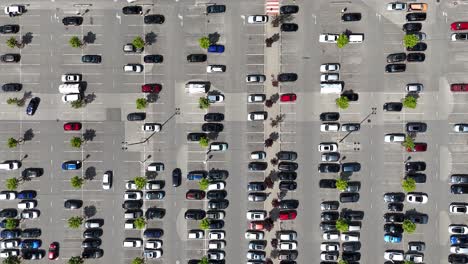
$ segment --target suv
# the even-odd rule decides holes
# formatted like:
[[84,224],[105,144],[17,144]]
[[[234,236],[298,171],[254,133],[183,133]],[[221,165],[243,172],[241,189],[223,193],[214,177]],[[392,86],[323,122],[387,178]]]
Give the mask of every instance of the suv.
[[292,151],[281,151],[276,154],[278,160],[284,160],[293,161],[297,159],[297,153]]

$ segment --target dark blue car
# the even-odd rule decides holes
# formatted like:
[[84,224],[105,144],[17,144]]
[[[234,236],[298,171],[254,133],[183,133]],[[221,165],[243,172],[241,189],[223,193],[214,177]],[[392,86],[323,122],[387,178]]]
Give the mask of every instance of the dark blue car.
[[67,161],[62,164],[62,169],[65,170],[77,170],[81,168],[81,161],[77,160],[73,160],[71,161]]
[[41,245],[41,241],[36,239],[31,239],[29,240],[23,240],[19,245],[20,248],[23,249],[38,249]]
[[210,45],[208,48],[208,52],[215,53],[223,53],[225,48],[224,49],[224,45]]
[[31,199],[35,198],[37,193],[34,191],[22,191],[18,193],[17,198],[18,199]]
[[158,238],[162,237],[164,233],[162,229],[146,229],[143,234],[145,238]]
[[8,239],[15,238],[19,237],[21,235],[21,231],[18,229],[14,229],[12,230],[2,230],[0,233],[0,237],[4,239]]

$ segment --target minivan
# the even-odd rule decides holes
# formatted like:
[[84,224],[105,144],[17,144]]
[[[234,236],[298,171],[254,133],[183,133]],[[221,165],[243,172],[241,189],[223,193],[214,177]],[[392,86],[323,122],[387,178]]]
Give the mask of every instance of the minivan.
[[319,91],[323,94],[341,94],[341,93],[343,90],[343,83],[341,82],[323,82],[320,84],[321,90]]
[[185,88],[186,92],[192,94],[207,93],[209,90],[209,84],[208,86],[206,82],[187,82],[185,86]]

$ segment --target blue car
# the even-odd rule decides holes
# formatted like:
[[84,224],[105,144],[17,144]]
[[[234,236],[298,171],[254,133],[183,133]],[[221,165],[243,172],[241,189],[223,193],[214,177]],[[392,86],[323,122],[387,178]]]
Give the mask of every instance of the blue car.
[[464,244],[468,243],[468,235],[451,235],[450,237],[450,241],[452,245],[457,244]]
[[32,199],[36,197],[37,193],[34,191],[29,191],[25,190],[27,191],[22,191],[18,193],[17,198],[18,199]]
[[20,248],[23,249],[38,249],[41,245],[41,241],[36,239],[32,239],[34,240],[23,240],[19,245]]
[[81,161],[77,160],[73,160],[71,161],[67,161],[62,164],[62,169],[65,170],[77,170],[81,168]]
[[208,52],[215,53],[223,53],[225,48],[224,49],[224,45],[210,45],[208,48]]
[[385,234],[384,237],[384,241],[390,243],[400,243],[402,239],[402,236],[399,234]]

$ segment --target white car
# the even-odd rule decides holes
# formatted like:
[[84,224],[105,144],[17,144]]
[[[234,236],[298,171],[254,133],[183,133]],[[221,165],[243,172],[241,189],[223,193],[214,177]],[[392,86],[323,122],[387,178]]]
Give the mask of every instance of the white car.
[[335,132],[339,131],[339,127],[340,127],[339,123],[323,123],[322,125],[321,123],[320,130],[322,132]]
[[289,230],[283,230],[285,231],[280,231],[278,232],[280,240],[285,241],[292,241],[297,239],[297,232],[295,231]]
[[451,41],[468,41],[468,34],[466,33],[455,33],[451,34]]
[[338,145],[335,143],[320,143],[318,146],[318,151],[321,152],[336,152],[338,149]]
[[468,234],[468,226],[459,224],[451,224],[453,225],[449,225],[448,230],[450,234]]
[[142,125],[142,129],[143,131],[152,132],[158,132],[160,131],[162,127],[161,124],[157,123],[144,123],[146,124]]
[[282,250],[296,250],[297,248],[297,242],[295,241],[281,241],[279,244],[279,248]]
[[124,200],[141,200],[142,198],[142,192],[138,191],[126,191],[124,194]]
[[147,240],[145,244],[145,248],[152,249],[157,249],[162,248],[162,246],[163,242],[160,240]]
[[423,204],[427,203],[428,199],[428,197],[426,194],[418,193],[408,193],[408,194],[406,197],[406,201],[409,203],[419,204]]
[[339,233],[337,232],[332,231],[330,232],[324,232],[322,236],[324,240],[328,240],[326,241],[333,240],[338,240],[339,238]]
[[34,200],[24,200],[19,203],[18,202],[17,208],[20,209],[32,209],[36,207],[37,206],[37,202]]
[[404,142],[406,137],[405,134],[399,133],[389,133],[391,134],[386,134],[384,137],[384,141],[388,143],[399,143]]
[[[452,246],[450,247],[450,251],[451,253],[462,254],[468,254],[468,245],[463,244],[463,245]],[[416,262],[414,263],[418,263],[420,262]]]
[[322,252],[320,256],[321,260],[326,261],[337,261],[338,259],[338,252]]
[[245,237],[246,239],[255,240],[262,240],[264,237],[264,233],[263,231],[259,231],[249,230],[245,232]]
[[409,93],[418,93],[422,92],[424,88],[423,84],[417,83],[411,83],[406,85],[406,91]]
[[251,83],[261,83],[265,81],[266,79],[265,75],[259,74],[251,74],[246,76],[246,82]]
[[205,234],[203,230],[190,230],[188,234],[188,238],[191,239],[203,239]]
[[4,9],[5,14],[10,15],[8,14],[18,15],[22,14],[25,11],[23,6],[17,5],[8,5],[10,6],[6,6]]
[[109,190],[111,188],[112,184],[112,173],[111,171],[107,171],[103,174],[102,183],[102,188],[105,190]]
[[266,152],[264,151],[252,151],[250,155],[250,159],[255,160],[262,160],[266,158]]
[[386,250],[384,254],[384,258],[385,260],[396,261],[402,261],[404,260],[404,256],[402,252],[393,250]]
[[246,258],[250,260],[262,261],[265,260],[265,252],[261,251],[252,251],[254,252],[249,251],[246,255]]
[[216,142],[214,142],[210,144],[209,149],[211,151],[226,151],[228,148],[228,144],[226,143]]
[[328,82],[339,81],[339,74],[337,73],[324,73],[326,74],[321,74],[320,81],[323,82]]
[[65,74],[61,76],[61,78],[62,82],[66,83],[67,82],[80,82],[81,80],[81,75],[79,74]]
[[225,183],[223,182],[214,182],[216,183],[212,183],[208,185],[208,190],[224,190],[225,188]]
[[219,103],[224,101],[224,95],[218,94],[214,95],[216,94],[210,94],[212,95],[208,95],[207,98],[210,103]]
[[208,246],[209,249],[219,250],[224,249],[226,245],[225,241],[219,240],[210,240]]
[[268,22],[268,16],[264,15],[250,15],[247,20],[249,24],[264,24]]
[[468,124],[456,124],[453,126],[453,130],[454,132],[463,133],[468,133]]
[[158,190],[162,189],[163,186],[158,182],[148,182],[147,184],[146,182],[145,189],[148,190]]
[[322,64],[320,67],[320,71],[321,73],[334,72],[338,72],[340,69],[340,64],[336,63],[325,63],[327,64]]
[[18,161],[12,160],[8,160],[1,163],[0,164],[0,169],[5,170],[17,170],[20,166],[20,162]]
[[164,171],[165,167],[164,163],[158,162],[152,162],[154,163],[150,163],[147,168],[147,171],[160,172]]
[[19,256],[20,251],[16,249],[8,249],[10,250],[5,250],[0,252],[0,258],[6,258],[15,256]]
[[35,210],[31,210],[27,209],[29,210],[23,210],[21,214],[21,218],[26,219],[34,219],[39,217],[39,211]]
[[0,242],[0,248],[3,249],[9,249],[18,247],[19,243],[18,240],[14,239],[7,239]]
[[134,223],[136,221],[133,219],[129,219],[131,220],[126,220],[124,224],[124,229],[131,230],[131,229],[135,229],[136,227]]
[[[424,258],[422,253],[406,253],[405,256],[405,260],[414,263],[422,263]],[[466,251],[467,253],[468,251],[468,250]]]
[[451,203],[449,207],[449,212],[455,214],[468,214],[468,205],[463,203]]
[[73,93],[71,94],[66,94],[62,96],[62,101],[65,102],[72,102],[81,100],[81,94],[77,93]]
[[266,120],[268,116],[267,112],[263,111],[260,111],[256,112],[250,112],[248,115],[247,119],[250,121],[262,121]]
[[0,193],[0,200],[14,200],[16,197],[16,192],[10,191],[3,191],[1,192]]
[[220,240],[224,239],[225,235],[225,232],[223,231],[210,231],[209,234],[209,239],[214,240]]
[[260,221],[264,220],[267,216],[267,212],[263,210],[249,210],[247,213],[247,219],[250,220],[255,220]]
[[226,71],[226,66],[224,65],[208,65],[206,68],[207,73],[211,73],[224,72]]
[[134,72],[139,73],[143,71],[143,66],[139,64],[128,64],[123,67],[124,72]]
[[325,33],[324,34],[320,34],[319,38],[319,42],[324,43],[336,43],[339,36],[339,34],[335,34]]
[[156,249],[158,250],[146,250],[143,252],[143,256],[147,259],[157,259],[161,257],[162,255],[162,250],[160,249]]
[[208,259],[211,260],[223,260],[225,258],[225,254],[224,251],[208,251],[207,254]]
[[341,241],[346,242],[355,241],[359,241],[359,233],[342,233],[341,236]]
[[137,190],[137,187],[134,181],[127,181],[125,185],[126,190]]
[[321,244],[320,249],[322,251],[339,251],[340,248],[339,243],[326,243],[326,242]]
[[250,94],[249,96],[248,94],[247,101],[250,103],[263,103],[266,99],[266,98],[265,94]]
[[398,2],[392,2],[387,4],[387,10],[392,11],[398,11],[407,10],[407,6],[406,3]]

